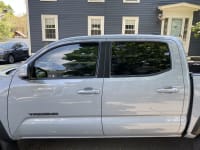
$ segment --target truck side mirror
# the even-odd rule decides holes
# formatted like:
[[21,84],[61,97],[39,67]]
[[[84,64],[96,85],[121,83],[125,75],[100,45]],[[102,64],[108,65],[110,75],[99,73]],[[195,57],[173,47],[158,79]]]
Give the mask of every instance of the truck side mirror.
[[28,71],[29,73],[28,68],[29,70],[28,64],[23,64],[23,65],[19,67],[18,72],[18,76],[23,79],[27,79],[28,77]]

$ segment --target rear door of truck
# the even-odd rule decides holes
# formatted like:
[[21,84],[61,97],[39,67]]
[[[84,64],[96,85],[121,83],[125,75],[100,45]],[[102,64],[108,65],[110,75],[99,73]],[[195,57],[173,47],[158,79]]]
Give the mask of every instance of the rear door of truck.
[[179,129],[180,125],[184,99],[184,82],[179,52],[175,42],[171,40],[149,39],[133,41],[132,39],[125,41],[117,41],[111,42],[110,49],[107,54],[107,59],[109,64],[106,68],[106,76],[104,80],[104,87],[102,101],[102,118],[104,134],[107,136],[133,136],[137,137],[144,136],[178,136],[182,133]]

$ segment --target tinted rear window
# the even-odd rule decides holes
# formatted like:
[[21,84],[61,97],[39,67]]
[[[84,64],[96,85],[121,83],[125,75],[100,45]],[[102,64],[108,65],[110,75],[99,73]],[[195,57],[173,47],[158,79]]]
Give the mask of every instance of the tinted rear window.
[[9,49],[13,48],[13,47],[15,43],[9,42],[10,43],[5,43],[0,45],[0,48],[7,49]]
[[166,43],[158,42],[114,42],[112,45],[112,49],[111,70],[111,75],[114,76],[121,76],[142,75],[149,75],[157,73],[160,73],[169,70],[171,67],[170,52],[167,44]]

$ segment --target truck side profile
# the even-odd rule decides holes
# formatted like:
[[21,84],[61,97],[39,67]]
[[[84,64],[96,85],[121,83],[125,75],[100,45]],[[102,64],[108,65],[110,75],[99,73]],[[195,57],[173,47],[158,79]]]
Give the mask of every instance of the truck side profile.
[[0,118],[1,139],[5,141],[12,140],[49,138],[102,138],[125,137],[184,137],[193,138],[197,137],[200,133],[200,75],[190,73],[182,44],[178,39],[174,37],[150,35],[106,35],[104,36],[76,37],[64,39],[53,43],[45,47],[40,50],[17,69],[8,75],[5,74],[0,76],[0,105],[1,109]]

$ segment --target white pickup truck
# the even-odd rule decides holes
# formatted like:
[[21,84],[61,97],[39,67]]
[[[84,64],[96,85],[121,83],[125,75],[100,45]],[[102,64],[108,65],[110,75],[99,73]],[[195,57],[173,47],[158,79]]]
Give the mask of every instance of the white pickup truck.
[[64,39],[53,43],[45,47],[40,50],[17,69],[2,73],[0,77],[0,139],[5,142],[14,141],[25,139],[58,138],[102,138],[125,137],[181,137],[196,138],[200,133],[200,75],[189,73],[188,66],[182,44],[177,38],[165,36],[145,35],[108,35],[104,36],[78,37]]

